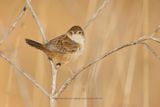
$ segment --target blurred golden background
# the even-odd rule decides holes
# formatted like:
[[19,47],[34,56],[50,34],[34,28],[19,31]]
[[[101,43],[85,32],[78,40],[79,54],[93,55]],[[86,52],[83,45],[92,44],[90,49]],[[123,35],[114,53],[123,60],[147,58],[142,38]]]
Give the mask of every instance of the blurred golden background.
[[[99,100],[88,100],[80,99],[82,100],[70,99],[61,99],[57,100],[57,106],[60,107],[132,107],[160,107],[160,77],[159,79],[160,71],[160,61],[153,56],[144,46],[137,45],[122,50],[110,56],[95,64],[78,76],[74,81],[60,96],[63,98],[81,97],[85,98],[98,97],[103,98]],[[160,0],[111,0],[107,7],[103,9],[102,13],[89,25],[85,31],[86,37],[86,49],[82,56],[75,61],[73,61],[66,65],[62,66],[58,72],[57,82],[57,86],[59,86],[74,72],[87,63],[91,61],[105,52],[119,46],[120,45],[135,39],[141,36],[150,34],[160,23]],[[0,51],[2,51],[19,64],[35,79],[46,89],[50,92],[51,76],[51,72],[50,65],[46,56],[41,52],[26,45],[25,38],[33,39],[37,41],[42,42],[39,30],[28,8],[24,15],[16,27],[10,34],[6,41],[0,46]],[[66,32],[71,26],[76,25],[84,26],[96,10],[103,2],[103,0],[33,0],[32,4],[41,21],[48,39],[51,39]],[[8,62],[1,58],[0,59],[0,107],[49,107],[49,99],[45,96],[28,80],[16,71]],[[0,39],[3,39],[10,26],[14,21],[26,2],[23,0],[0,0]],[[160,46],[154,43],[150,43],[153,48],[160,53]]]

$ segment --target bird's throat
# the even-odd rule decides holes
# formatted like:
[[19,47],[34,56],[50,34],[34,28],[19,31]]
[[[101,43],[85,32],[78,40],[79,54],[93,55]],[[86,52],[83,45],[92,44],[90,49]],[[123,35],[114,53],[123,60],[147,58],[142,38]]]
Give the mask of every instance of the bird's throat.
[[84,45],[85,39],[83,35],[75,34],[77,35],[73,35],[69,37],[70,39],[77,43],[81,45]]

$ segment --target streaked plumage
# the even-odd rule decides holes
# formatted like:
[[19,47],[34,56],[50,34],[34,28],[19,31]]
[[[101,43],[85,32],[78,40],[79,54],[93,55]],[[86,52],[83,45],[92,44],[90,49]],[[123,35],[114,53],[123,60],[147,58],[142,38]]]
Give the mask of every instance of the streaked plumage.
[[78,56],[82,53],[84,49],[84,45],[85,41],[84,32],[81,27],[77,26],[74,26],[70,29],[69,29],[67,33],[63,35],[57,37],[51,40],[47,43],[46,44],[42,44],[32,40],[28,39],[26,39],[26,43],[29,44],[29,45],[41,50],[45,53],[46,53],[49,58],[53,58],[56,63],[58,64],[62,64],[66,63],[72,59]]

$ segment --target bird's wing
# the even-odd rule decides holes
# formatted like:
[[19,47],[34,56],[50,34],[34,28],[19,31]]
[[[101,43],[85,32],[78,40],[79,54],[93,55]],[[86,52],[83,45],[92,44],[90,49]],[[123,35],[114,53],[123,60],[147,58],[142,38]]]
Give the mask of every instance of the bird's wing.
[[62,35],[60,36],[55,38],[51,40],[46,44],[46,48],[50,51],[52,51],[62,54],[71,53],[76,52],[79,48],[80,50],[80,45],[77,43],[73,41],[68,37],[66,35]]

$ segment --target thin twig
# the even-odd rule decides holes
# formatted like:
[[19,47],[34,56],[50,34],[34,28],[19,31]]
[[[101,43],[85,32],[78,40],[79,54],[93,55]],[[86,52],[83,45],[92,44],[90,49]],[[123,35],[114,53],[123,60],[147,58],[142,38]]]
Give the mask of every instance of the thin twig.
[[[149,40],[150,40],[160,43],[160,40],[156,39],[157,40],[153,39],[151,38],[153,37],[140,37],[139,39],[132,41],[128,43],[122,45],[116,48],[112,49],[112,50],[107,52],[103,55],[99,57],[87,64],[80,68],[80,70],[79,70],[73,75],[66,80],[61,86],[58,90],[53,97],[54,98],[58,97],[70,84],[78,75],[91,66],[105,58],[110,55],[118,51],[119,51],[124,48],[139,44],[142,44],[148,47],[149,46],[144,44],[147,44],[143,42]],[[153,49],[152,52],[150,47],[149,49],[156,57],[158,56],[154,53]]]
[[107,5],[108,4],[110,3],[110,0],[104,0],[101,6],[99,7],[98,8],[94,14],[92,16],[86,23],[84,26],[84,29],[86,29],[96,18],[102,11]]
[[[24,74],[24,78],[25,77],[33,83],[33,85],[35,85],[38,89],[39,87],[40,91],[42,91],[45,95],[49,97],[49,95],[47,91],[35,80],[32,78],[31,77],[31,76],[24,71],[19,65],[14,62],[9,58],[6,56],[1,52],[0,51],[0,56],[10,63],[10,64],[16,68],[18,72],[19,71],[23,76]],[[23,8],[19,14],[16,18],[15,20],[10,27],[7,33],[6,34],[5,38],[4,39],[0,41],[0,44],[3,44],[4,42],[12,31],[13,31],[20,20],[26,11],[27,7],[26,9],[27,3],[25,3],[25,6],[24,4]]]
[[[49,99],[50,97],[50,105],[51,107],[55,107],[56,105],[55,99],[52,99],[52,97],[55,93],[56,89],[56,85],[57,75],[58,72],[55,65],[53,60],[49,60],[51,67],[52,74],[51,85],[51,91]],[[30,0],[26,0],[26,1],[31,12],[33,17],[35,20],[35,21],[39,28],[40,32],[41,35],[44,43],[47,43],[48,41],[46,36],[42,25],[39,18],[36,13],[35,10],[34,10],[32,5],[31,4]]]
[[48,40],[47,39],[45,33],[43,29],[43,27],[40,20],[38,16],[34,10],[32,5],[31,4],[30,0],[26,0],[28,6],[31,12],[33,17],[35,20],[35,21],[39,28],[41,36],[42,36],[44,44],[45,42],[46,44]]
[[50,60],[50,62],[52,69],[52,74],[51,87],[50,100],[50,106],[52,107],[56,107],[56,100],[54,99],[52,99],[52,96],[55,94],[56,90],[57,85],[56,87],[57,78],[58,70],[57,70],[53,61],[54,60]]
[[151,40],[156,41],[154,42],[160,43],[159,39],[155,38],[156,37],[151,37]]
[[13,31],[20,20],[26,11],[26,2],[24,6],[23,7],[23,8],[18,15],[15,20],[11,25],[9,28],[9,29],[6,33],[3,39],[1,40],[0,41],[0,45],[4,43],[4,41],[8,38],[9,34]]
[[148,44],[144,42],[141,43],[144,44],[147,48],[155,57],[156,58],[159,60],[160,60],[160,57],[154,49]]
[[[41,34],[42,38],[44,42],[45,43],[49,42],[48,41],[44,32],[43,27],[41,23],[39,18],[34,10],[32,4],[31,6],[30,0],[26,0],[27,3],[29,8],[30,9],[34,19],[35,19],[36,22]],[[52,71],[52,75],[57,74],[56,72],[58,71],[55,71],[56,69],[55,65],[53,61],[54,60],[49,60],[49,61],[51,65]],[[56,85],[51,85],[54,86],[55,86]],[[55,77],[54,75],[53,77]],[[54,82],[53,84],[55,84]],[[53,79],[54,81],[54,78]],[[54,87],[54,88],[55,88],[56,87]]]
[[158,25],[158,27],[152,32],[151,37],[153,37],[158,33],[160,29],[160,25]]
[[9,58],[2,52],[0,50],[0,56],[4,59],[14,67],[16,67],[14,68],[18,71],[25,77],[32,82],[34,86],[35,86],[39,89],[41,89],[39,90],[47,96],[49,96],[48,92],[35,80],[33,78],[32,79],[30,75],[25,72],[27,71],[25,71],[16,63]]
[[[48,42],[48,41],[46,36],[42,25],[39,18],[36,13],[35,10],[34,10],[32,5],[31,4],[30,0],[26,0],[26,1],[31,12],[33,16],[33,17],[35,20],[37,24],[40,31],[40,33],[45,44],[46,43]],[[58,74],[57,73],[57,71],[55,71],[56,69],[55,65],[53,61],[54,60],[49,60],[51,65],[52,71],[52,78],[53,80],[57,77],[53,76],[54,75]],[[53,84],[57,84],[53,82],[52,83],[52,84],[53,90],[55,87],[54,88],[53,86],[56,86]]]

